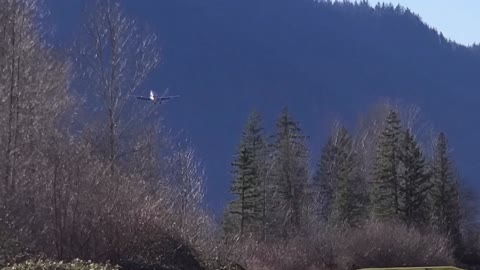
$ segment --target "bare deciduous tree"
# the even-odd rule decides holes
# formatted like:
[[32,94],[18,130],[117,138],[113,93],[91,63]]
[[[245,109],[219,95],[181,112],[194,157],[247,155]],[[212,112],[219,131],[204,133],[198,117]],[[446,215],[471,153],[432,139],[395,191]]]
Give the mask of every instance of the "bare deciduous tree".
[[[41,6],[36,2],[19,0],[9,1],[1,1],[0,21],[2,25],[0,31],[3,38],[0,42],[0,69],[0,92],[2,96],[0,100],[0,144],[4,146],[1,150],[0,165],[0,174],[3,180],[2,195],[5,214],[9,213],[10,221],[18,225],[28,222],[36,223],[37,219],[28,216],[33,210],[31,206],[35,203],[36,185],[42,181],[39,176],[45,162],[45,157],[42,151],[49,137],[56,136],[55,130],[58,125],[64,110],[69,103],[69,97],[66,91],[69,83],[69,63],[44,42],[40,24],[43,12]],[[25,229],[26,234],[30,233]]]
[[109,158],[111,165],[110,170],[111,176],[115,175],[115,167],[125,153],[134,150],[126,148],[129,139],[138,133],[141,126],[150,115],[154,113],[153,108],[142,104],[135,104],[132,95],[138,92],[149,74],[154,70],[159,63],[159,50],[157,46],[157,36],[151,33],[142,32],[135,21],[125,16],[118,2],[119,1],[108,0],[104,1],[94,1],[89,13],[86,28],[86,34],[80,56],[80,61],[83,67],[85,82],[83,87],[94,91],[95,97],[89,102],[94,103],[98,111],[94,119],[101,119],[94,128],[102,130],[98,141],[104,153]]
[[[131,95],[138,90],[148,75],[158,63],[158,50],[155,45],[156,35],[142,33],[132,20],[122,15],[119,5],[112,1],[97,1],[91,10],[85,46],[77,63],[81,64],[84,77],[77,86],[93,91],[97,95],[89,97],[87,105],[97,108],[91,118],[75,118],[75,128],[67,128],[74,116],[65,113],[76,112],[75,100],[69,94],[72,70],[66,58],[49,47],[42,39],[40,18],[43,12],[37,2],[24,0],[0,0],[0,32],[4,38],[0,42],[0,144],[5,147],[0,150],[0,170],[2,198],[0,225],[12,231],[12,237],[35,253],[41,253],[53,258],[64,259],[80,258],[101,260],[126,258],[133,254],[141,256],[150,254],[146,244],[159,243],[168,235],[188,238],[188,243],[202,243],[205,247],[213,232],[208,230],[213,223],[202,208],[203,190],[203,175],[191,147],[172,147],[173,141],[163,128],[154,107],[141,103],[133,103]],[[179,176],[184,188],[176,189],[167,180]],[[170,164],[162,161],[176,160]],[[182,210],[181,219],[177,211]]]

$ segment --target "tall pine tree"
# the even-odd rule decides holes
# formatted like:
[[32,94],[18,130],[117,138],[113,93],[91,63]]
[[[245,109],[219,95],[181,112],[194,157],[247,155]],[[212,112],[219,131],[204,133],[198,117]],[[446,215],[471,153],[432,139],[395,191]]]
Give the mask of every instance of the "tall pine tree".
[[331,217],[332,213],[334,198],[334,191],[336,188],[335,174],[336,168],[336,164],[335,160],[336,156],[336,149],[333,138],[330,136],[322,149],[319,164],[318,162],[317,171],[313,178],[313,183],[316,190],[318,190],[318,194],[314,194],[315,198],[314,203],[318,203],[318,210],[315,211],[318,216],[324,221],[328,221]]
[[298,232],[301,228],[305,211],[305,190],[309,179],[308,164],[308,152],[305,145],[305,138],[298,124],[294,121],[286,108],[285,108],[278,119],[276,126],[277,130],[273,147],[274,163],[271,180],[271,185],[273,192],[273,196],[271,204],[274,217],[273,223],[274,231],[278,232],[281,236],[287,236]]
[[337,158],[335,159],[337,164],[335,197],[333,211],[333,219],[338,223],[354,226],[359,224],[365,213],[365,195],[362,191],[361,184],[360,163],[357,154],[354,149],[352,139],[345,128],[341,127],[338,131],[336,137],[336,152]]
[[400,154],[400,160],[402,163],[402,169],[399,186],[399,216],[408,226],[425,224],[428,219],[428,202],[427,198],[429,189],[431,188],[430,175],[426,167],[425,160],[421,151],[413,136],[409,130],[407,130],[402,141],[402,146]]
[[446,137],[444,133],[440,133],[436,143],[432,167],[432,180],[433,186],[430,192],[432,211],[433,216],[432,219],[433,225],[439,229],[443,233],[449,235],[454,242],[459,242],[460,234],[460,230],[461,208],[459,196],[459,185],[454,170],[454,165],[448,153],[448,145]]
[[227,236],[241,236],[250,235],[260,233],[262,226],[265,221],[265,213],[266,207],[264,206],[265,176],[266,148],[266,143],[264,137],[261,117],[257,112],[253,112],[250,116],[243,132],[238,152],[232,165],[234,175],[230,191],[235,196],[234,200],[230,202],[226,210],[223,222],[224,231]]
[[400,120],[396,112],[392,110],[388,113],[384,129],[379,137],[375,159],[373,180],[371,192],[372,212],[374,217],[390,219],[398,217],[400,206],[399,195],[400,173],[401,162],[400,159],[400,150],[402,137],[402,133]]

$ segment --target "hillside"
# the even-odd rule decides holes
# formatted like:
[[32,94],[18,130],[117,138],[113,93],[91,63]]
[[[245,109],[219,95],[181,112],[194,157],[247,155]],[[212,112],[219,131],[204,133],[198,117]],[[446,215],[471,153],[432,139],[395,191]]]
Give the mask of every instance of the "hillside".
[[334,3],[305,0],[247,0],[243,1],[205,0],[168,0],[158,1],[151,0],[139,2],[126,2],[129,12],[147,22],[159,33],[162,46],[162,65],[151,81],[151,87],[169,87],[183,96],[182,101],[169,105],[165,111],[167,118],[173,127],[184,130],[193,140],[207,168],[210,205],[215,200],[215,208],[220,208],[217,199],[225,200],[229,177],[229,167],[241,127],[250,109],[257,108],[266,116],[267,122],[271,122],[283,106],[287,105],[310,137],[310,142],[315,155],[319,151],[327,130],[334,117],[341,118],[351,125],[355,123],[358,114],[383,97],[398,98],[420,106],[425,117],[448,134],[459,165],[464,176],[472,181],[475,176],[474,154],[480,149],[480,129],[475,124],[480,96],[477,92],[479,81],[480,59],[475,51],[449,41],[439,33],[423,23],[418,16],[401,7],[385,6],[371,7],[367,4]]

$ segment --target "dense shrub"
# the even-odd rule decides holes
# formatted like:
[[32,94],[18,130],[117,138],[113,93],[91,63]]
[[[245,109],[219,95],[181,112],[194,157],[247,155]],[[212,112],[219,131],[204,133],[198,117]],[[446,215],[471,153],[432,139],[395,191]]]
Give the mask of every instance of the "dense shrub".
[[278,242],[267,245],[262,244],[257,248],[255,253],[249,261],[249,268],[260,268],[284,270],[305,269],[307,265],[306,251],[306,247],[301,239],[294,239],[294,240]]
[[70,262],[65,262],[59,261],[59,262],[48,260],[36,260],[38,261],[30,260],[26,261],[22,263],[12,265],[12,266],[5,267],[1,270],[87,270],[118,270],[120,267],[109,264],[101,264],[93,263],[89,261],[84,261],[76,259]]
[[480,269],[480,234],[478,233],[479,229],[475,225],[473,227],[466,229],[463,234],[463,238],[462,245],[459,250],[459,254],[458,259],[460,264],[462,268],[474,270]]
[[443,265],[454,265],[453,249],[446,238],[432,232],[413,229],[402,225],[372,222],[359,229],[347,229],[335,227],[327,227],[318,230],[315,234],[269,244],[258,244],[256,248],[244,247],[238,252],[244,252],[247,269],[301,270],[306,269],[342,269],[347,270],[370,267],[428,266]]
[[338,237],[340,236],[339,231],[331,228],[318,231],[315,235],[304,236],[300,236],[293,239],[278,241],[271,243],[260,243],[254,248],[250,247],[246,248],[248,256],[247,260],[248,269],[270,269],[287,270],[310,269],[337,269],[337,259],[339,248]]
[[154,241],[143,241],[133,245],[126,251],[115,261],[122,269],[137,270],[152,270],[175,269],[179,269],[200,270],[204,269],[200,260],[198,257],[197,251],[185,241],[178,237],[173,236],[172,234],[162,233],[161,235],[157,235]]
[[366,267],[428,266],[443,265],[454,265],[453,249],[446,238],[436,233],[429,231],[421,231],[404,226],[400,224],[392,224],[372,222],[361,229],[348,232],[339,244],[341,245],[341,257],[338,258],[339,266],[343,269],[356,269]]
[[0,223],[0,268],[14,263],[24,261],[33,257],[30,251],[24,244],[21,240],[20,234],[16,233],[12,229],[10,224],[7,221],[3,220]]

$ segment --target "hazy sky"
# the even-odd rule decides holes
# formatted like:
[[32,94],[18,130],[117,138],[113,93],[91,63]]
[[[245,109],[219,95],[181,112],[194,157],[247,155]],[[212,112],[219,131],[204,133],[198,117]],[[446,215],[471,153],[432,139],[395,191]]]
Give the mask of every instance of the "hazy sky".
[[369,0],[370,5],[375,5],[379,2],[384,2],[398,4],[407,7],[413,12],[420,15],[424,22],[442,32],[446,38],[451,39],[461,44],[468,45],[480,42],[480,18],[479,14],[480,8],[480,0]]

